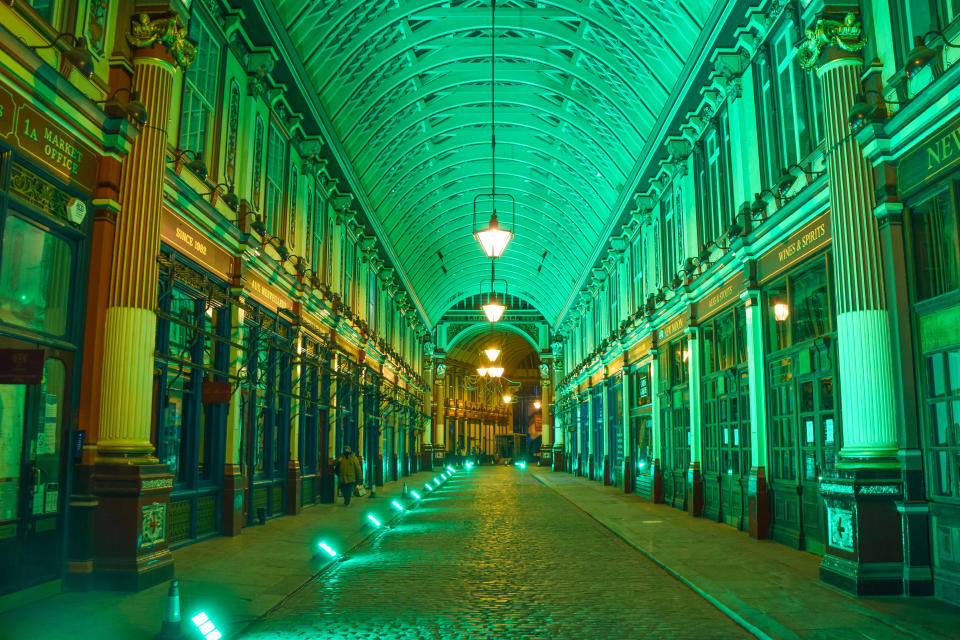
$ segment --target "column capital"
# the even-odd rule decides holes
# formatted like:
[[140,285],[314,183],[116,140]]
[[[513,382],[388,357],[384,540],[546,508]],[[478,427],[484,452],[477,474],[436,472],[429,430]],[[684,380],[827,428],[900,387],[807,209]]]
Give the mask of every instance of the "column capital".
[[866,43],[866,38],[863,34],[861,24],[857,17],[852,11],[848,11],[840,20],[837,14],[826,14],[822,17],[818,18],[813,28],[805,30],[805,38],[798,48],[798,61],[803,69],[812,69],[818,67],[822,53],[824,48],[833,48],[843,53],[843,57],[850,57],[849,54],[858,55]]
[[176,67],[184,70],[190,65],[196,54],[196,45],[189,40],[186,28],[176,14],[165,14],[152,17],[146,13],[141,13],[133,18],[130,30],[125,37],[132,48],[141,49],[162,45],[169,55],[170,61]]

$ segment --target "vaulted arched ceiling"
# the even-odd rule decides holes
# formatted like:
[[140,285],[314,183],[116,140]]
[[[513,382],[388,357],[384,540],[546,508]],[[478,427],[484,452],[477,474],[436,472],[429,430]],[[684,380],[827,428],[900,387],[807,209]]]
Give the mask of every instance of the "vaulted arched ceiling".
[[487,366],[488,362],[484,350],[490,347],[496,347],[501,349],[499,365],[505,368],[504,377],[513,380],[517,380],[520,367],[525,365],[531,354],[535,355],[536,351],[526,339],[518,334],[499,330],[491,332],[477,332],[454,344],[446,354],[448,359],[467,363],[473,368],[481,366]]
[[[495,69],[491,70],[491,0],[273,0],[279,17],[360,184],[403,278],[433,326],[455,300],[475,291],[489,274],[489,263],[472,236],[475,197],[491,191],[491,85],[495,75],[497,207],[503,227],[510,223],[510,195],[516,202],[515,239],[497,264],[497,276],[507,278],[511,293],[531,302],[551,323],[556,322],[579,279],[589,267],[621,200],[644,146],[664,110],[718,0],[497,0]],[[478,221],[483,227],[490,214],[490,200],[480,199]]]

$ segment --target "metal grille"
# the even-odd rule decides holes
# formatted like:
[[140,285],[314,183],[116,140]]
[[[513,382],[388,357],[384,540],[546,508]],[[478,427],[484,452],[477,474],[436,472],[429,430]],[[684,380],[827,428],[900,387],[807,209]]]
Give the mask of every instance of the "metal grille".
[[198,498],[197,513],[197,528],[198,536],[202,536],[217,532],[216,516],[217,504],[217,496],[212,495]]
[[169,508],[168,519],[168,542],[173,543],[188,539],[190,536],[190,518],[192,505],[190,500],[180,500],[178,501],[171,501]]

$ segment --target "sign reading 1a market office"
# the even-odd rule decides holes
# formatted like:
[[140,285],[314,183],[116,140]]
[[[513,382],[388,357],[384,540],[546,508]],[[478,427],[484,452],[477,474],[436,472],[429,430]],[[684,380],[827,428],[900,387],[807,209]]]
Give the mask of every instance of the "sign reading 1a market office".
[[89,147],[78,140],[64,128],[55,123],[39,109],[4,87],[0,86],[0,139],[47,168],[52,173],[79,186],[87,193],[92,192],[96,182],[98,166],[97,157]]

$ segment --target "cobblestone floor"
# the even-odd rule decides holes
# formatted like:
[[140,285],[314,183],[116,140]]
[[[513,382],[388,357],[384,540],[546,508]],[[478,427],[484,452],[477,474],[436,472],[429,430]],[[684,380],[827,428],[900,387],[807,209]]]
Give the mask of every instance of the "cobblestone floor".
[[[356,549],[349,557],[304,586],[247,631],[243,637],[252,640],[287,638],[398,639],[499,639],[554,638],[558,639],[721,638],[752,637],[743,629],[553,491],[514,467],[484,467],[457,474],[432,496]],[[388,503],[361,500],[350,509],[389,509]]]

